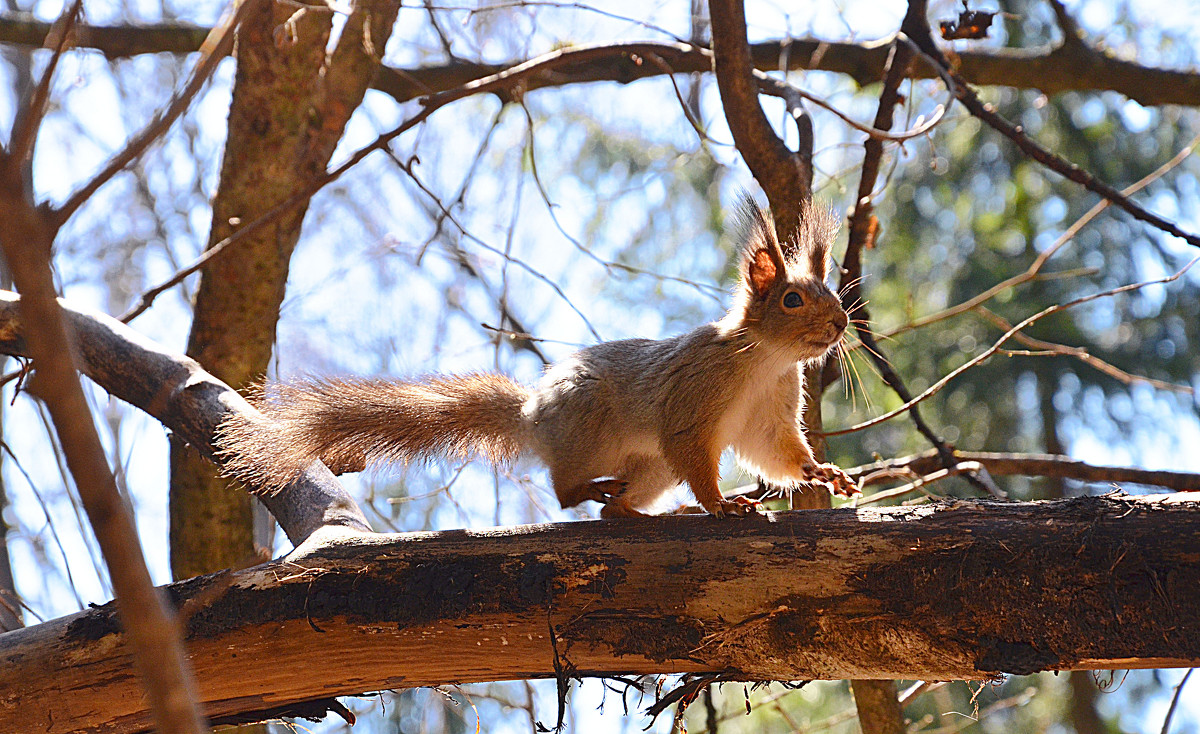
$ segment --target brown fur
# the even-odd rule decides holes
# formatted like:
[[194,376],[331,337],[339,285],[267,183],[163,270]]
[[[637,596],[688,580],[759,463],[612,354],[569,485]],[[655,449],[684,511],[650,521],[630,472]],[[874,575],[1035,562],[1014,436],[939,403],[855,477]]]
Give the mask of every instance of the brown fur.
[[805,208],[798,239],[782,248],[765,213],[748,197],[741,209],[743,245],[740,282],[734,306],[722,320],[664,340],[634,339],[603,343],[581,350],[551,367],[532,392],[499,375],[432,376],[414,380],[328,379],[271,386],[261,405],[265,420],[232,422],[222,427],[221,440],[228,472],[259,487],[279,488],[319,457],[335,470],[356,470],[373,461],[404,461],[438,455],[463,456],[476,453],[494,462],[505,462],[524,450],[534,454],[548,466],[556,493],[564,508],[590,499],[605,502],[604,516],[638,515],[674,486],[685,480],[700,503],[713,514],[744,513],[746,506],[723,499],[717,483],[720,451],[732,445],[741,463],[773,482],[824,481],[835,491],[850,493],[854,486],[839,468],[816,464],[801,428],[802,363],[822,358],[840,338],[848,322],[838,300],[823,282],[836,221],[828,211]]
[[273,491],[293,480],[313,461],[320,459],[336,473],[359,471],[371,462],[403,462],[437,456],[465,456],[477,454],[497,463],[513,460],[527,439],[520,411],[530,392],[507,377],[495,374],[471,374],[459,376],[431,376],[411,382],[364,378],[303,380],[270,385],[257,401],[266,420],[231,419],[221,426],[218,437],[228,474]]

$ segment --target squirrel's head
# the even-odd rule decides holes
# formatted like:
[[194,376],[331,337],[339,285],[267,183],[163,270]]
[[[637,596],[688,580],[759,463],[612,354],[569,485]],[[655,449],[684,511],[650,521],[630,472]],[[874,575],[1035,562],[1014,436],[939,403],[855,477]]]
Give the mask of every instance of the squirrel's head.
[[810,203],[802,207],[799,234],[786,248],[780,245],[772,221],[750,195],[745,195],[739,215],[743,238],[738,301],[730,315],[747,336],[769,348],[793,356],[797,361],[819,359],[841,340],[849,319],[837,297],[825,283],[832,241],[839,228],[838,220],[831,210]]

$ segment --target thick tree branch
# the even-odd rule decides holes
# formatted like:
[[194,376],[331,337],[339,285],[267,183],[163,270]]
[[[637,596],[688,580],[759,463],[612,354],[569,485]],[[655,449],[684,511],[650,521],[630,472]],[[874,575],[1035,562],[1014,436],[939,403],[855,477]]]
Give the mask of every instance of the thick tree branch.
[[[1173,496],[1154,498],[1089,498],[1041,503],[958,502],[914,508],[818,510],[722,521],[706,516],[584,522],[500,529],[371,536],[253,569],[175,584],[169,589],[179,603],[192,606],[187,634],[207,712],[215,720],[329,696],[388,688],[555,676],[555,658],[576,676],[703,671],[746,680],[848,678],[954,680],[1051,670],[1200,665],[1199,595],[1200,504]],[[128,675],[128,660],[110,605],[0,636],[0,731],[26,730],[32,714],[45,734],[97,727],[114,732],[142,731],[150,723]]]
[[[1061,44],[1053,47],[977,51],[968,48],[958,52],[961,76],[978,85],[1037,89],[1049,95],[1070,91],[1115,91],[1146,106],[1167,105],[1200,106],[1200,73],[1151,67],[1117,58],[1110,52]],[[863,87],[880,80],[889,51],[890,42],[845,43],[803,38],[755,43],[749,48],[756,69],[775,72],[784,58],[790,70],[820,70],[846,74]],[[210,29],[166,24],[139,26],[80,26],[75,45],[98,50],[111,60],[150,53],[188,53],[197,51]],[[457,60],[443,65],[403,69],[385,68],[373,86],[402,102],[458,86],[516,64],[492,65]],[[663,74],[663,69],[631,60],[614,47],[614,54],[571,70],[556,79],[535,80],[530,89],[596,81],[631,81]],[[0,42],[29,47],[43,47],[51,24],[20,17],[0,17]],[[712,64],[685,44],[653,44],[683,51],[662,56],[676,73],[709,72]],[[913,68],[913,78],[936,78],[937,74],[924,65]]]
[[[235,391],[208,373],[193,359],[168,351],[112,318],[102,314],[75,309],[63,302],[63,314],[73,332],[81,370],[105,390],[145,411],[211,459],[215,450],[212,441],[216,426],[234,411],[251,417],[258,413]],[[321,526],[338,526],[361,532],[371,532],[370,526],[354,500],[327,470],[317,465],[299,481],[277,494],[260,496],[294,544],[299,544]],[[18,357],[29,357],[19,310],[20,299],[16,294],[0,291],[0,353]]]
[[747,39],[745,15],[742,0],[709,0],[712,38],[712,69],[715,74],[727,122],[736,146],[754,177],[767,195],[781,244],[791,242],[798,228],[802,209],[811,199],[811,150],[793,153],[776,134],[759,103],[759,89]]
[[[110,59],[127,58],[144,54],[163,53],[185,54],[197,51],[211,32],[210,28],[173,24],[103,26],[80,24],[75,31],[75,43],[77,47],[97,50]],[[0,43],[33,48],[43,48],[53,24],[36,20],[29,15],[18,14],[0,17]]]

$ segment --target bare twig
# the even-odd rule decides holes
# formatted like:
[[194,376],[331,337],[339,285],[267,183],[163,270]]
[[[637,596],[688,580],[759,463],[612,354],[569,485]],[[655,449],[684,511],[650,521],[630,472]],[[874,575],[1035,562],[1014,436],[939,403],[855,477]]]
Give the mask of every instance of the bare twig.
[[82,5],[82,0],[75,0],[56,21],[48,38],[57,35],[52,56],[37,86],[33,89],[30,100],[21,109],[14,122],[7,153],[19,164],[23,164],[32,153],[49,98],[50,86],[59,62],[64,52],[70,47]]
[[433,191],[416,175],[412,165],[401,164],[398,166],[405,172],[418,188],[430,198],[440,210],[442,215],[449,221],[468,239],[484,249],[521,268],[553,290],[581,320],[598,342],[603,340],[592,323],[556,282],[551,279],[538,269],[501,249],[487,243],[475,236],[445,207]]
[[939,391],[953,379],[969,369],[981,363],[1000,350],[1004,343],[1018,332],[1048,315],[1101,298],[1112,296],[1151,285],[1171,283],[1182,276],[1200,259],[1199,255],[1174,274],[1162,278],[1125,285],[1048,307],[1025,319],[1008,331],[989,348],[966,363],[952,371],[918,396],[896,409],[880,416],[837,431],[824,432],[825,436],[843,435],[877,425],[905,412]]
[[254,0],[237,4],[210,33],[200,48],[201,55],[189,81],[163,112],[153,120],[140,132],[87,183],[74,192],[62,206],[52,212],[53,223],[60,226],[105,183],[137,158],[175,122],[186,110],[218,65],[232,51],[237,25],[262,0]]
[[[890,337],[968,312],[1008,289],[1035,280],[1079,274],[1079,270],[1042,274],[1042,269],[1047,261],[1056,254],[1078,234],[1080,230],[1111,205],[1108,200],[1101,200],[1067,229],[1056,241],[1037,256],[1026,271],[996,284],[966,301],[933,314],[919,318],[905,325],[886,331],[881,335]],[[1161,177],[1188,158],[1200,143],[1200,136],[1196,136],[1168,161],[1147,176],[1123,190],[1122,194],[1129,196]]]
[[[460,99],[483,93],[512,94],[521,90],[531,80],[564,67],[583,62],[611,53],[610,47],[597,46],[554,51],[498,73],[425,98],[421,101],[422,109],[395,128],[378,136],[373,142],[361,148],[339,165],[318,176],[290,197],[280,202],[224,239],[214,244],[190,265],[142,295],[136,305],[119,318],[127,323],[146,311],[160,294],[180,283],[230,246],[306,202],[316,193],[374,152],[386,148],[392,141],[423,122],[437,110]],[[630,44],[623,48],[622,53],[634,53],[639,44]]]
[[922,694],[936,690],[946,686],[949,683],[945,681],[918,681],[899,695],[899,699],[902,706],[906,705]]
[[[39,505],[42,511],[51,536],[62,558],[62,564],[68,587],[74,596],[78,609],[84,609],[85,605],[72,574],[70,558],[66,552],[58,532],[54,518],[46,501],[34,480],[30,475],[19,458],[11,449],[7,443],[0,442],[0,447],[22,476]],[[101,572],[97,567],[96,572],[99,577]]]
[[1184,231],[1172,222],[1147,210],[1108,184],[1098,179],[1090,173],[1048,150],[1027,136],[1021,126],[1015,125],[997,113],[992,105],[982,102],[976,93],[954,69],[933,43],[926,22],[921,29],[912,29],[909,35],[927,60],[946,71],[955,81],[954,92],[970,113],[1011,140],[1027,155],[1051,170],[1099,195],[1127,212],[1137,219],[1184,240],[1194,246],[1200,247],[1200,236]]
[[[962,76],[978,84],[1041,89],[1047,96],[1067,91],[1115,91],[1148,106],[1170,104],[1193,106],[1200,104],[1200,76],[1190,71],[1150,67],[1094,51],[1064,32],[1064,42],[1056,47],[1020,49],[959,49]],[[863,85],[878,81],[888,50],[888,41],[841,42],[809,37],[762,41],[751,45],[751,57],[760,70],[820,70],[844,74]],[[76,46],[98,50],[110,59],[125,58],[147,53],[192,53],[199,48],[209,29],[175,24],[149,24],[136,26],[78,26]],[[403,69],[385,67],[375,86],[402,102],[494,73],[512,63],[496,64],[452,60],[444,64]],[[654,68],[596,62],[536,81],[537,86],[558,86],[602,79],[628,81],[658,75]],[[520,1],[465,8],[471,14],[528,6],[576,9],[630,22],[681,43],[685,40],[660,27],[582,3]],[[0,43],[42,47],[51,24],[19,16],[0,18]],[[682,58],[675,70],[686,73],[709,71],[712,67],[696,54]],[[913,70],[914,79],[936,77],[938,72],[923,65]]]
[[693,675],[685,675],[678,685],[662,696],[646,709],[645,713],[653,720],[664,711],[672,705],[678,704],[680,713],[698,697],[700,693],[709,686],[719,682],[731,680],[731,674],[727,672]]
[[[927,496],[939,496],[925,489],[926,486],[946,478],[969,473],[978,475],[984,471],[983,465],[977,462],[960,462],[948,468],[943,468],[928,474],[920,475],[908,468],[896,469],[884,469],[863,477],[860,483],[863,487],[870,483],[900,476],[912,476],[913,480],[907,484],[878,492],[852,501],[851,505],[857,507],[892,499],[920,490]],[[941,462],[942,457],[934,455]]]
[[[1200,491],[1200,474],[1124,467],[1097,466],[1062,455],[977,452],[953,450],[955,462],[972,462],[984,466],[989,473],[1000,476],[1011,475],[1054,477],[1090,482],[1117,483],[1132,483],[1162,487],[1176,491]],[[845,470],[863,487],[898,476],[922,475],[940,469],[940,460],[933,450],[919,454],[880,461]]]
[[711,284],[701,283],[681,277],[662,274],[615,261],[608,260],[598,255],[567,231],[555,211],[556,207],[541,179],[538,168],[538,157],[536,151],[534,137],[534,120],[527,106],[522,103],[521,108],[527,121],[527,132],[526,141],[531,175],[537,190],[556,229],[580,252],[610,272],[619,270],[636,275],[643,275],[662,281],[679,283],[693,288],[702,295],[718,301],[723,289]]
[[1170,706],[1164,720],[1161,730],[1161,734],[1168,734],[1170,729],[1174,714],[1177,708],[1183,689],[1195,668],[1188,670],[1177,685],[1174,692]]
[[[913,128],[895,134],[888,129],[861,123],[842,112],[823,98],[768,75],[764,72],[755,70],[754,74],[763,93],[779,97],[785,97],[794,94],[819,106],[835,115],[850,127],[863,133],[876,140],[882,141],[901,142],[924,136],[942,122],[951,101],[954,97],[953,87],[954,81],[947,75],[942,75],[947,87],[948,95],[946,102],[937,106],[928,120],[919,120]],[[892,68],[893,64],[889,56],[889,63],[885,70]]]
[[[1013,339],[1032,349],[1041,351],[1026,353],[1031,356],[1049,355],[1068,356],[1076,359],[1124,384],[1129,385],[1137,383],[1146,384],[1156,388],[1190,395],[1195,393],[1191,386],[1177,384],[1129,373],[1092,354],[1084,347],[1074,347],[1035,338],[1020,332],[1013,334]],[[1009,330],[1013,328],[1011,323],[983,306],[979,306],[974,310],[988,321],[1002,330]]]
[[[853,316],[857,334],[884,382],[905,402],[912,401],[912,395],[904,381],[887,360],[872,331],[864,325],[870,321],[862,288],[862,252],[872,246],[876,224],[873,212],[873,196],[883,155],[883,139],[871,135],[865,143],[864,159],[854,209],[850,215],[850,234],[843,262],[840,295],[845,310]],[[906,29],[925,22],[926,4],[923,0],[913,0],[909,5],[890,55],[874,123],[874,128],[888,130],[893,126],[895,108],[902,100],[898,87],[908,75],[916,50],[902,40]],[[913,409],[910,416],[916,428],[936,449],[946,471],[955,466],[949,446],[926,422],[918,410]],[[967,473],[964,478],[976,488],[995,496],[1002,496],[1000,490],[984,476]],[[946,80],[947,87],[952,89],[953,81]]]
[[931,729],[916,729],[921,734],[954,734],[974,725],[993,714],[1008,708],[1023,706],[1029,702],[1037,692],[1036,687],[1030,687],[1013,696],[995,702],[983,709],[974,717],[963,715],[961,720],[952,724]]

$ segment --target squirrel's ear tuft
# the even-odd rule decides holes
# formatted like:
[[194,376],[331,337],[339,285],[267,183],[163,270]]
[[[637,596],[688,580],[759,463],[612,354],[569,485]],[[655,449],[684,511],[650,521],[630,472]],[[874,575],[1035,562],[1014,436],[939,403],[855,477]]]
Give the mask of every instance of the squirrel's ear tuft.
[[763,298],[777,280],[786,277],[786,267],[782,250],[777,239],[774,227],[767,215],[749,193],[744,193],[738,215],[742,242],[741,271],[742,279],[756,298]]
[[818,204],[811,201],[802,206],[798,251],[807,261],[812,278],[824,282],[828,274],[828,266],[832,244],[840,228],[840,219],[833,209],[823,204]]

